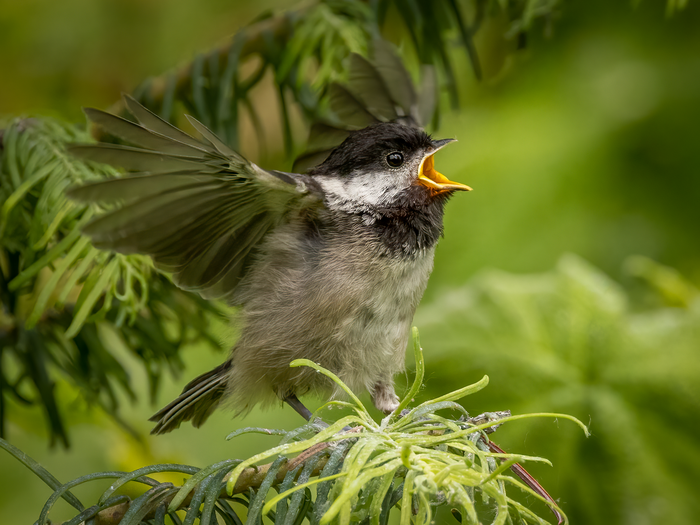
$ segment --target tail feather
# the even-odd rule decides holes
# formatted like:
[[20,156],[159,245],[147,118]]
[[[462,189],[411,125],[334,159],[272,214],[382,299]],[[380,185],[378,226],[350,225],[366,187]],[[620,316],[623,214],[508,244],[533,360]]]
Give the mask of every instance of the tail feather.
[[214,369],[199,376],[186,385],[179,397],[153,415],[149,420],[157,423],[150,434],[164,434],[176,429],[184,422],[191,421],[194,427],[199,428],[217,407],[226,390],[226,376],[232,365],[231,361],[227,361]]

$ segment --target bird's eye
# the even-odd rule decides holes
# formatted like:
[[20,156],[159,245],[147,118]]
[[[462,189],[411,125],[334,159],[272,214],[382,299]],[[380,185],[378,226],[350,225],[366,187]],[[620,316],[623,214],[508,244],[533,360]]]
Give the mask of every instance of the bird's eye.
[[396,168],[400,167],[404,162],[404,157],[402,153],[398,152],[393,152],[387,155],[386,160],[387,164],[391,167]]

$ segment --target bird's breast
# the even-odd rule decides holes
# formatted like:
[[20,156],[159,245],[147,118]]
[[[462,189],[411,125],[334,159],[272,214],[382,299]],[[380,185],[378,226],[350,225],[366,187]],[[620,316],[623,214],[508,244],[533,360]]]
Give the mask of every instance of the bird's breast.
[[350,387],[359,391],[393,375],[403,369],[405,350],[413,316],[425,288],[433,265],[434,245],[409,254],[388,252],[381,238],[374,231],[359,223],[330,227],[325,223],[310,227],[308,223],[290,223],[277,229],[266,242],[266,249],[247,279],[242,316],[242,332],[233,356],[239,372],[238,381],[244,376],[263,378],[258,385],[268,384],[279,393],[288,390],[303,393],[305,389],[328,387],[322,377],[302,369],[290,369],[289,364],[293,359],[306,358],[318,363],[339,375]]

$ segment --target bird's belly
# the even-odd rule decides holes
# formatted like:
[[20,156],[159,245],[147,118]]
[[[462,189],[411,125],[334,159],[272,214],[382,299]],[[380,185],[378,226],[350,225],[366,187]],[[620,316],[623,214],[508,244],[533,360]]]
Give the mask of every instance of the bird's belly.
[[299,358],[309,359],[331,370],[355,391],[369,388],[377,382],[391,380],[392,376],[403,369],[406,345],[414,312],[423,293],[432,267],[434,250],[430,249],[409,258],[361,257],[334,257],[332,261],[321,261],[312,268],[303,262],[293,264],[288,260],[283,272],[267,267],[265,290],[252,290],[243,310],[241,336],[234,350],[233,358],[235,374],[231,381],[246,384],[232,387],[234,396],[237,390],[256,390],[255,398],[273,391],[281,398],[291,392],[300,395],[309,390],[329,391],[334,386],[323,376],[307,368],[289,368],[289,362]]
[[[327,361],[331,368],[338,370],[339,375],[352,389],[369,388],[380,379],[389,379],[403,368],[407,341],[416,307],[423,293],[432,264],[432,257],[412,260],[400,260],[384,261],[381,270],[354,277],[354,283],[348,287],[346,297],[354,297],[338,323],[332,337],[331,347],[342,351],[330,351]],[[364,290],[357,294],[357,288]]]

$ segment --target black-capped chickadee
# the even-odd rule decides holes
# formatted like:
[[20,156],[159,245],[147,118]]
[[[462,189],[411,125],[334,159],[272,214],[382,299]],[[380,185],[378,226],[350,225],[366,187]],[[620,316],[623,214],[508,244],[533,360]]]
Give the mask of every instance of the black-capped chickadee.
[[432,269],[435,247],[443,231],[443,208],[451,194],[470,187],[449,180],[434,169],[434,154],[453,139],[434,140],[422,130],[420,113],[427,114],[399,59],[384,47],[378,47],[374,65],[357,55],[352,56],[349,87],[332,86],[330,95],[337,114],[356,128],[342,135],[346,139],[329,151],[305,157],[321,162],[303,174],[266,170],[241,157],[195,119],[189,119],[203,138],[196,139],[159,118],[130,97],[124,99],[137,124],[92,108],[85,111],[92,121],[135,147],[105,144],[73,145],[74,154],[136,172],[124,177],[91,184],[70,190],[72,199],[115,205],[84,228],[96,247],[119,252],[149,254],[159,269],[170,272],[177,286],[242,307],[237,320],[241,333],[226,362],[188,383],[180,396],[152,418],[157,423],[152,433],[167,433],[189,419],[198,428],[225,397],[236,413],[244,413],[257,404],[285,400],[305,417],[311,415],[296,397],[305,393],[334,394],[331,381],[307,367],[289,368],[291,360],[307,358],[336,373],[352,390],[368,389],[377,408],[387,414],[399,406],[392,379],[402,368],[412,319]]

